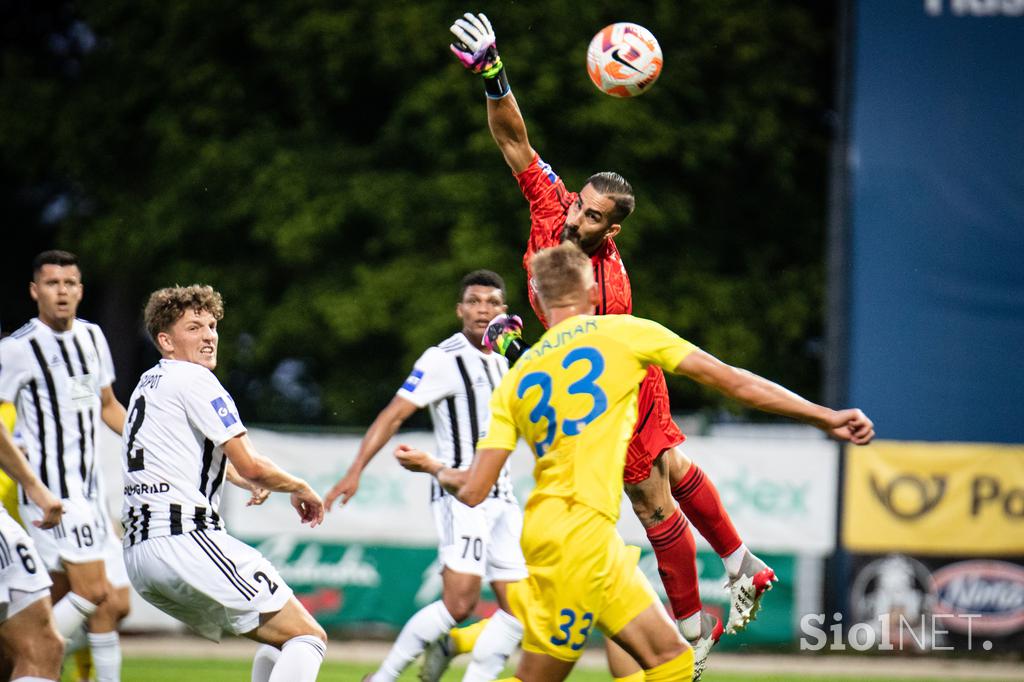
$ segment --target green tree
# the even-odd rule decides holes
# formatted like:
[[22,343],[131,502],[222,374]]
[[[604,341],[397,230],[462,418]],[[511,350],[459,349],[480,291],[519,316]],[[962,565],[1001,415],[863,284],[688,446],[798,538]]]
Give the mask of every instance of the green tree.
[[[541,332],[528,312],[520,260],[528,227],[528,211],[486,128],[482,86],[449,56],[447,27],[465,8],[462,3],[298,0],[286,3],[225,4],[186,0],[86,0],[22,9],[18,42],[4,43],[0,95],[0,176],[20,189],[12,199],[28,222],[57,221],[61,242],[85,257],[90,275],[131,329],[149,290],[169,284],[204,280],[223,290],[229,310],[222,327],[222,373],[250,421],[364,424],[386,402],[418,353],[455,329],[456,283],[467,270],[488,266],[507,277],[512,307],[529,320],[528,334]],[[634,284],[635,312],[662,321],[714,353],[816,396],[820,360],[814,346],[822,327],[825,185],[832,9],[791,1],[620,2],[612,10],[555,0],[543,3],[485,2],[535,146],[574,189],[595,170],[616,169],[630,179],[638,191],[638,208],[618,240]],[[604,97],[589,84],[583,65],[588,40],[602,25],[625,18],[644,24],[658,36],[665,53],[665,72],[649,94],[631,101]],[[680,382],[672,384],[678,410],[717,405],[716,399]],[[138,370],[144,353],[124,351],[121,360]]]

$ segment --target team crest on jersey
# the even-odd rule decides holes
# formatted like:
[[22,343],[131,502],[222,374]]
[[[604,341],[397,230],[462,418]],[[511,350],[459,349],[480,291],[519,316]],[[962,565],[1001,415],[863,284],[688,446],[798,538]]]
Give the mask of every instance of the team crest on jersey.
[[413,392],[419,384],[424,374],[422,370],[414,369],[407,379],[406,379],[401,388],[409,392]]
[[78,376],[68,376],[68,383],[69,394],[72,402],[78,408],[88,407],[93,404],[98,394],[96,385],[95,376],[91,374],[86,374]]
[[225,427],[229,427],[237,422],[237,418],[228,407],[224,398],[218,397],[211,401],[212,406],[216,412],[222,423]]

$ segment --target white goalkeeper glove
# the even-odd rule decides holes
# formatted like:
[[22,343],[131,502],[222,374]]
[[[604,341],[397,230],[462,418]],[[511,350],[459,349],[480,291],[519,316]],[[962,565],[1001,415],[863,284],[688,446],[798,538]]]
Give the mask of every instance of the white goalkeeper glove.
[[487,17],[483,14],[465,13],[463,17],[456,20],[449,29],[456,39],[450,46],[451,50],[467,70],[484,77],[486,94],[493,98],[500,98],[506,95],[510,90],[504,68],[497,49],[495,33]]

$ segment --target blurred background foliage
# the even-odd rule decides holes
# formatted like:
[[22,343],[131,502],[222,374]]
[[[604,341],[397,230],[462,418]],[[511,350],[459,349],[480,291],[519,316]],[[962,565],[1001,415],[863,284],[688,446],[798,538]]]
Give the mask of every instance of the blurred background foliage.
[[[667,0],[602,3],[420,0],[416,2],[290,0],[282,2],[212,3],[205,0],[81,0],[79,2],[4,2],[0,54],[0,196],[3,208],[3,326],[9,332],[34,313],[25,288],[32,254],[56,246],[80,253],[87,289],[82,315],[103,324],[115,352],[122,400],[156,356],[140,332],[140,311],[150,290],[175,283],[208,282],[221,289],[227,302],[218,370],[248,421],[359,426],[368,422],[391,396],[420,352],[459,328],[454,313],[459,278],[470,269],[489,267],[507,278],[511,308],[527,319],[530,339],[541,331],[528,308],[521,259],[529,224],[527,207],[487,130],[482,85],[448,54],[449,24],[466,9],[488,13],[534,146],[574,190],[595,170],[616,169],[634,183],[638,205],[618,240],[634,286],[635,313],[659,320],[724,359],[771,377],[811,397],[820,397],[828,144],[830,139],[835,9],[830,3],[771,0]],[[664,74],[650,93],[632,101],[601,96],[584,74],[585,49],[596,30],[618,19],[639,22],[657,34],[665,54]],[[719,399],[679,380],[671,380],[675,411],[722,410]]]

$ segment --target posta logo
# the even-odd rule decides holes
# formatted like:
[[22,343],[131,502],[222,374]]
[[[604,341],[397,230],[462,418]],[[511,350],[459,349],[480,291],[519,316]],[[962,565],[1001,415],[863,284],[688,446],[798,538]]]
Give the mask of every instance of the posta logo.
[[928,477],[905,474],[896,477],[887,483],[882,485],[873,473],[870,477],[870,486],[876,497],[890,513],[904,519],[914,519],[922,516],[936,507],[945,494],[947,482],[945,476],[933,475]]
[[905,553],[982,559],[1024,556],[1024,535],[1021,531],[1024,513],[1024,446],[964,443],[932,443],[880,441],[845,459],[842,541],[847,548],[865,554]]
[[975,634],[1008,635],[1024,628],[1024,567],[1008,562],[989,560],[972,560],[949,564],[933,572],[934,590],[937,599],[936,612],[979,615],[969,624],[965,618],[951,618],[946,622],[951,631],[966,632],[969,625]]

